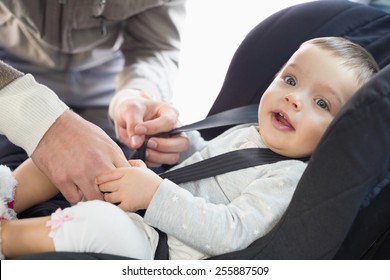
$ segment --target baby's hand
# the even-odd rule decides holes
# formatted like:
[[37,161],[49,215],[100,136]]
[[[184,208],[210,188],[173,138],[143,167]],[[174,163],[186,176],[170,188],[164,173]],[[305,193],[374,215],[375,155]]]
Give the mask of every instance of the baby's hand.
[[141,160],[130,160],[131,167],[124,167],[111,170],[97,177],[95,182],[98,184],[100,191],[104,193],[104,197],[105,201],[116,204],[125,211],[129,211],[134,212],[141,209],[146,209],[163,179],[146,167],[146,166]]

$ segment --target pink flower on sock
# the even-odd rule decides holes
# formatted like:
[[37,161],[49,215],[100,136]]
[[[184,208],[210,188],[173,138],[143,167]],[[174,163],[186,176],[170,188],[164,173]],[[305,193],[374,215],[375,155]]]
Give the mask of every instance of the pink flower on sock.
[[70,215],[66,214],[61,210],[63,209],[58,208],[51,216],[51,220],[47,221],[46,224],[47,227],[51,227],[51,232],[49,233],[49,237],[54,237],[59,228],[61,228],[61,227],[64,222],[72,220],[72,218]]

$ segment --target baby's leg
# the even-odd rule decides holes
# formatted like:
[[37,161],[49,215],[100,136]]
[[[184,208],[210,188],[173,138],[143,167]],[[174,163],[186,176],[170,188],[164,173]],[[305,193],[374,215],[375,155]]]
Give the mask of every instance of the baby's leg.
[[14,221],[6,221],[2,223],[3,227],[2,240],[4,256],[11,258],[33,253],[53,251],[84,252],[106,253],[124,256],[139,259],[153,259],[158,240],[158,234],[150,227],[142,223],[139,216],[132,219],[118,207],[109,203],[101,201],[90,201],[86,202],[81,202],[76,205],[63,210],[59,210],[50,217],[18,220]]
[[35,218],[16,220],[11,221],[3,220],[1,222],[1,242],[3,254],[8,258],[12,258],[29,254],[54,251],[54,244],[53,239],[49,237],[50,228],[46,226],[47,221],[49,221],[51,217],[38,217],[40,218]]
[[17,167],[13,173],[16,179],[17,184],[15,192],[14,205],[14,210],[19,213],[29,208],[54,197],[58,192],[58,190],[45,174],[37,167],[31,159],[28,159],[18,167]]

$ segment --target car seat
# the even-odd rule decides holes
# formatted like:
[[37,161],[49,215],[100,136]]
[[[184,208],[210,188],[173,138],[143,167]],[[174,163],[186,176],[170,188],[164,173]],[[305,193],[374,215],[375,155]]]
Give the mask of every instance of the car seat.
[[[390,15],[378,9],[347,1],[314,1],[286,8],[274,14],[258,24],[246,37],[238,48],[230,64],[223,86],[210,111],[209,115],[240,106],[258,103],[262,93],[268,86],[277,72],[302,42],[314,37],[331,36],[340,36],[345,37],[361,45],[371,52],[381,68],[380,72],[368,83],[360,89],[338,114],[325,134],[313,155],[298,185],[292,200],[284,216],[269,234],[257,240],[246,249],[239,251],[212,257],[212,259],[363,259],[390,258],[390,175],[389,171],[390,155],[390,65]],[[90,253],[57,252],[26,256],[22,259],[126,259],[120,256]],[[228,127],[201,131],[205,139],[212,139]]]

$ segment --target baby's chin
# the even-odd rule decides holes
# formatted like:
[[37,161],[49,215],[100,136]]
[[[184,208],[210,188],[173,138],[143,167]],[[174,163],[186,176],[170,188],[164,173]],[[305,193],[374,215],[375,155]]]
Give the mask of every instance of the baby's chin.
[[302,150],[301,151],[302,147],[299,147],[295,149],[291,147],[283,146],[283,143],[279,146],[275,145],[276,141],[275,142],[275,138],[269,136],[269,134],[265,136],[261,134],[259,127],[257,127],[257,129],[261,138],[262,138],[263,142],[267,148],[280,155],[290,158],[297,158],[297,159],[309,157],[312,153],[306,150]]
[[300,152],[292,151],[289,149],[278,148],[270,146],[268,146],[266,147],[278,154],[289,158],[296,159],[300,159],[309,157],[311,154],[312,153],[304,152]]

